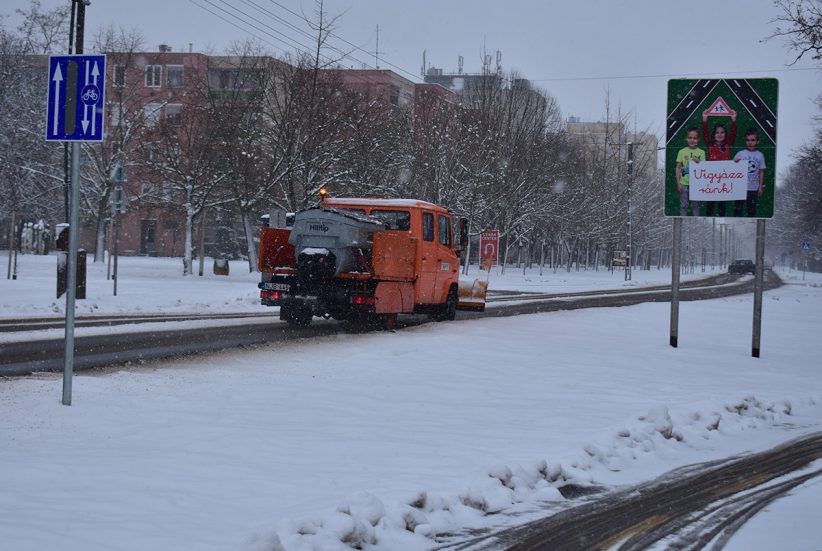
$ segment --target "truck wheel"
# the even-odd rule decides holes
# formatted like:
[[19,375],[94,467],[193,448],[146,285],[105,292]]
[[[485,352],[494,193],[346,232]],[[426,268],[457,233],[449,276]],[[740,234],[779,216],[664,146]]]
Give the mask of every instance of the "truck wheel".
[[450,321],[455,319],[458,299],[457,290],[455,286],[450,288],[446,301],[438,310],[432,317],[434,320],[439,322],[444,321]]
[[310,309],[290,306],[282,306],[280,312],[280,319],[288,323],[293,326],[300,327],[304,327],[310,325],[313,315]]
[[383,329],[391,331],[394,329],[397,317],[396,313],[391,314],[383,314],[379,315],[379,324]]

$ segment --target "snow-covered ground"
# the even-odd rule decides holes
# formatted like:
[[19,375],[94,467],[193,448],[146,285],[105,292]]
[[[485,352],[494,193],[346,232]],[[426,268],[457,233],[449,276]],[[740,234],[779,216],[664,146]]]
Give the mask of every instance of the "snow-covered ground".
[[[567,481],[611,485],[636,483],[685,464],[767,447],[822,427],[822,315],[822,274],[779,272],[788,285],[765,294],[761,359],[750,357],[752,295],[680,304],[679,349],[668,347],[669,306],[663,303],[426,325],[395,332],[323,337],[74,376],[72,407],[61,406],[61,377],[53,374],[0,381],[0,549],[214,550],[347,549],[361,541],[368,550],[413,550],[433,548],[432,534],[516,522],[507,512],[527,512],[566,504],[556,488]],[[78,312],[259,311],[254,275],[233,262],[230,277],[182,278],[180,260],[124,258],[118,297],[111,297],[103,267],[90,266],[89,300],[78,302]],[[822,541],[822,488],[817,478],[763,511],[731,541],[731,549],[772,549],[774,539],[761,536],[770,527],[791,524],[778,541],[781,548],[813,551]],[[0,280],[0,317],[53,314],[63,308],[53,296],[54,258],[22,257],[17,281]],[[621,273],[545,271],[543,276],[509,269],[505,275],[491,275],[491,288],[562,291],[626,286]],[[632,285],[669,282],[669,270],[634,271]]]
[[[107,280],[108,264],[94,263],[89,256],[87,272],[87,298],[76,302],[77,315],[128,313],[139,314],[225,312],[263,312],[268,310],[259,305],[258,273],[249,273],[247,261],[231,261],[229,276],[213,275],[213,261],[207,257],[203,276],[182,277],[182,259],[175,258],[119,257],[118,297],[113,296],[113,281]],[[523,269],[509,267],[503,275],[497,267],[491,271],[489,289],[494,290],[520,290],[530,292],[569,292],[596,289],[617,289],[670,283],[670,269],[633,270],[631,281],[625,281],[623,272],[571,270],[545,268],[541,277],[537,266],[523,274]],[[65,299],[56,300],[56,256],[18,255],[17,280],[7,280],[8,261],[5,251],[0,253],[0,266],[3,274],[0,280],[0,317],[38,317],[64,314]],[[705,273],[700,270],[682,276],[683,281],[703,277],[711,272],[709,268]],[[477,266],[472,266],[466,278],[488,277],[487,272],[478,273]],[[198,264],[195,260],[194,273],[198,274]]]

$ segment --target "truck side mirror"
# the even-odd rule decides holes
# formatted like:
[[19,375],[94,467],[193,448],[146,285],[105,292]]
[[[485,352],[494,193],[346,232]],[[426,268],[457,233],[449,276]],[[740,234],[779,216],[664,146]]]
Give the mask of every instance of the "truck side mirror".
[[468,232],[468,220],[465,218],[460,218],[458,223],[459,235],[459,248],[462,250],[467,249],[469,237]]

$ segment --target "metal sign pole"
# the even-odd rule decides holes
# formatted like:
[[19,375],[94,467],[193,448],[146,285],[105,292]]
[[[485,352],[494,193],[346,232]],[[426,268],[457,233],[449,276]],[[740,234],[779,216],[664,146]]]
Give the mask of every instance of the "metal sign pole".
[[678,347],[678,328],[679,306],[680,263],[681,233],[682,218],[674,218],[673,223],[672,265],[672,287],[671,302],[670,325],[670,333],[669,344],[673,347]]
[[802,280],[805,281],[805,273],[807,268],[808,260],[808,251],[804,249],[803,254],[803,259],[802,265],[803,263],[803,271]]
[[753,328],[752,337],[752,356],[756,358],[760,358],[761,319],[762,321],[762,298],[764,283],[764,259],[765,237],[765,219],[758,219],[756,230],[756,258],[754,294]]
[[62,405],[71,405],[72,393],[72,382],[74,355],[74,335],[75,307],[77,276],[77,255],[79,224],[79,190],[80,152],[81,146],[79,142],[73,142],[71,148],[72,152],[71,165],[70,213],[68,262],[67,271],[66,315],[65,328],[65,345]]
[[12,275],[12,267],[13,257],[16,245],[15,243],[16,231],[16,213],[12,211],[11,220],[11,224],[9,238],[9,247],[8,268],[7,279],[11,279]]
[[120,213],[122,206],[122,184],[118,182],[119,183],[115,186],[114,231],[114,245],[113,250],[114,256],[113,267],[113,296],[117,296],[117,291],[119,275],[118,270],[119,245],[120,231]]

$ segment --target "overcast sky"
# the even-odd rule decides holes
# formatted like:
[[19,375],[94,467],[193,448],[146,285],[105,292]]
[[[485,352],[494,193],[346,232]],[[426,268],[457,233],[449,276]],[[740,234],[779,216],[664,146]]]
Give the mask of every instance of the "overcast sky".
[[[780,39],[763,41],[774,31],[777,12],[771,0],[695,0],[685,3],[662,0],[507,0],[503,1],[463,0],[325,0],[325,11],[337,17],[331,44],[347,52],[359,47],[343,65],[374,68],[379,25],[379,64],[419,83],[424,50],[428,65],[456,73],[459,56],[463,56],[465,73],[481,72],[483,51],[491,55],[494,68],[499,50],[503,71],[515,70],[556,97],[564,116],[577,116],[584,120],[603,120],[606,93],[610,92],[611,108],[630,112],[638,130],[647,130],[663,136],[668,78],[686,77],[774,77],[780,80],[778,123],[778,171],[786,169],[791,153],[812,136],[811,116],[818,113],[812,100],[822,92],[822,74],[809,59],[788,67],[794,56]],[[310,47],[310,39],[282,22],[311,32],[298,15],[315,17],[317,5],[313,0],[93,0],[87,11],[87,38],[102,26],[112,25],[140,29],[148,51],[163,43],[175,49],[220,53],[234,41],[256,36],[277,54]],[[6,0],[2,14],[28,5],[28,0]],[[70,0],[41,0],[45,8],[68,4]]]

